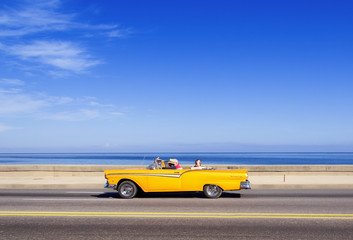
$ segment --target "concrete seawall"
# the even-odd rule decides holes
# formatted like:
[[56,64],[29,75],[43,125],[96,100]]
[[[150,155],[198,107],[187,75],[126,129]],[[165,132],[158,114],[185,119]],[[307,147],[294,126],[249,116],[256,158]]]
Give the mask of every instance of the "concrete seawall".
[[[46,189],[59,188],[103,188],[105,182],[103,170],[120,169],[138,169],[145,168],[145,166],[127,165],[0,165],[0,188],[42,188]],[[287,189],[294,188],[348,188],[353,189],[353,165],[211,165],[217,169],[248,169],[249,173],[249,178],[253,188],[283,188]],[[191,165],[183,165],[182,168],[189,168]]]

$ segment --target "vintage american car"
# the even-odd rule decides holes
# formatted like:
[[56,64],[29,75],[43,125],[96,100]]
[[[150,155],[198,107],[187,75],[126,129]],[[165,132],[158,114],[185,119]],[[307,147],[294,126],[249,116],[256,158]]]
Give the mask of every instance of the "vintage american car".
[[107,181],[104,187],[116,189],[121,198],[133,198],[139,191],[144,192],[175,192],[198,191],[203,191],[206,197],[212,198],[216,198],[220,197],[223,191],[233,190],[248,189],[252,188],[248,179],[248,172],[246,169],[230,170],[217,170],[208,168],[174,169],[163,169],[166,164],[166,161],[159,159],[155,159],[146,169],[126,170],[108,170],[104,171]]

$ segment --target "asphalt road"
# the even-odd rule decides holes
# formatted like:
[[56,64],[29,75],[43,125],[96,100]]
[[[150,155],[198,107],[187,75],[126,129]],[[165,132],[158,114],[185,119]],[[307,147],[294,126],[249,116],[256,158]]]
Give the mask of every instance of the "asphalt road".
[[120,199],[114,190],[98,189],[76,190],[71,189],[53,190],[40,190],[0,189],[0,239],[199,239],[333,239],[353,239],[353,189],[328,190],[243,190],[239,192],[225,192],[220,199],[210,199],[204,198],[202,193],[181,193],[147,194],[130,200]]

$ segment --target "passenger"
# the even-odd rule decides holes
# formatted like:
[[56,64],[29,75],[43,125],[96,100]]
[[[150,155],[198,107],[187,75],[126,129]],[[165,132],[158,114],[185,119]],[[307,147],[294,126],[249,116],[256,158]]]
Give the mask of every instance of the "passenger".
[[178,169],[178,170],[182,169],[180,165],[179,164],[177,159],[170,159],[168,162],[168,167],[162,168],[165,169]]
[[196,159],[195,161],[195,165],[192,167],[190,168],[193,170],[207,169],[207,167],[202,167],[201,164],[201,160],[200,159]]
[[178,160],[176,159],[170,159],[169,162],[171,161],[175,163],[174,164],[176,168],[176,169],[181,170],[182,168],[178,162]]
[[168,166],[162,168],[165,169],[177,169],[175,165],[175,162],[173,161],[168,161]]

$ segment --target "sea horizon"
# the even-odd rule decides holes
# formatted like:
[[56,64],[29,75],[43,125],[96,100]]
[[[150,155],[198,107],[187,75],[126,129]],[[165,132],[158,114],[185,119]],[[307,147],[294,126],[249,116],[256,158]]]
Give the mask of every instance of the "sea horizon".
[[0,165],[90,165],[148,165],[154,158],[159,157],[166,160],[170,158],[177,158],[180,164],[188,165],[193,164],[196,159],[201,159],[204,165],[353,165],[353,152],[92,152],[72,153],[68,152],[56,153],[46,153],[0,153]]

